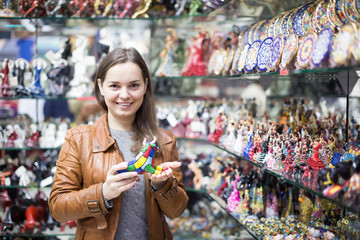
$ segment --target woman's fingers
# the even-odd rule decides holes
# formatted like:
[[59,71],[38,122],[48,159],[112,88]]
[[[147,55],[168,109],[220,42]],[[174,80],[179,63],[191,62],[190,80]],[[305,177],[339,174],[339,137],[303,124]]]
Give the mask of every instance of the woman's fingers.
[[174,162],[165,162],[161,164],[160,165],[160,166],[165,167],[173,168],[177,168],[181,166],[181,162],[176,161]]

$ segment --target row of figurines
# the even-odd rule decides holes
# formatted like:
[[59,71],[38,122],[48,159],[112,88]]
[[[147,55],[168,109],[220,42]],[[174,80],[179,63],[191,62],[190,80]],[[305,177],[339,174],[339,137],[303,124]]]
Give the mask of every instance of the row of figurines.
[[0,89],[0,97],[6,98],[17,97],[26,97],[39,98],[49,96],[60,97],[58,96],[77,97],[88,96],[92,95],[93,90],[92,90],[90,77],[85,73],[90,67],[82,63],[71,65],[64,59],[60,60],[57,65],[49,64],[44,58],[37,58],[32,60],[31,63],[32,68],[30,68],[30,64],[26,59],[20,58],[14,61],[7,59],[3,61],[3,67],[0,72],[0,78],[1,82]]
[[[312,69],[317,68],[356,65],[360,62],[360,29],[348,24],[342,27],[336,34],[330,28],[322,30],[319,34],[311,33],[300,37],[294,33],[287,35],[280,34],[275,36],[243,44],[240,37],[227,38],[223,41],[219,34],[210,39],[207,32],[201,32],[191,39],[187,47],[189,50],[186,59],[178,49],[183,49],[183,43],[173,44],[178,42],[174,34],[166,36],[165,46],[160,55],[161,63],[155,73],[155,76],[180,76],[235,75],[257,72],[302,69]],[[207,47],[200,48],[203,44]],[[205,42],[211,42],[211,44],[205,44]]]
[[[145,18],[150,16],[154,17],[190,14],[203,13],[215,9],[225,2],[220,0],[212,1],[191,1],[195,3],[186,0],[168,1],[165,3],[156,2],[151,0],[142,1],[138,0],[83,0],[62,0],[58,1],[50,0],[22,0],[17,4],[13,4],[9,2],[0,11],[0,16],[3,17],[58,17],[74,17],[113,18]],[[189,8],[189,10],[184,10]]]
[[[311,234],[310,229],[316,230],[324,229],[316,232],[322,236],[325,232],[329,231],[329,239],[336,239],[334,233],[338,236],[343,236],[350,233],[345,230],[343,224],[343,219],[351,219],[353,223],[359,224],[359,219],[357,215],[349,214],[345,217],[342,215],[339,207],[329,201],[307,193],[282,182],[268,174],[264,175],[256,171],[249,171],[244,169],[236,175],[234,171],[224,171],[215,173],[210,180],[210,189],[225,200],[227,204],[227,210],[241,222],[258,235],[262,236],[266,235],[274,237],[279,234],[283,237],[288,236],[299,237]],[[290,221],[284,221],[287,219],[293,219]],[[297,238],[288,238],[291,239],[299,239]]]
[[77,224],[75,220],[73,220],[62,223],[57,222],[51,215],[48,206],[48,197],[45,192],[38,190],[34,196],[27,189],[24,188],[16,190],[15,188],[16,194],[9,194],[7,189],[2,190],[0,198],[1,198],[3,213],[4,211],[6,217],[1,221],[1,231],[6,232],[6,235],[13,234],[31,234],[35,233],[38,234],[44,231],[64,232],[68,228],[74,228]]
[[52,148],[61,147],[65,139],[66,133],[69,127],[69,122],[65,119],[66,120],[54,121],[48,121],[44,122],[39,125],[34,123],[28,124],[21,124],[17,123],[9,124],[3,127],[0,126],[0,148],[18,148],[31,147]]

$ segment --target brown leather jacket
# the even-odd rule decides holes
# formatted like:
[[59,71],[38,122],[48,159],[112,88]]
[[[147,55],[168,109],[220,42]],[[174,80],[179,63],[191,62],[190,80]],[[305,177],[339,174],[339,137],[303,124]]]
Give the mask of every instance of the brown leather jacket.
[[[113,240],[118,226],[121,205],[122,195],[113,200],[113,208],[106,210],[102,195],[102,185],[105,180],[110,167],[124,161],[115,141],[110,135],[107,120],[107,114],[103,114],[93,125],[84,125],[70,129],[67,133],[57,161],[57,168],[49,199],[49,208],[54,219],[61,222],[77,219],[76,239],[96,240],[105,239]],[[180,168],[173,169],[174,177],[168,180],[164,187],[157,191],[153,191],[146,174],[146,199],[148,230],[148,239],[160,240],[165,239],[172,239],[171,233],[164,217],[175,218],[181,215],[187,205],[188,197],[184,189]],[[157,165],[166,161],[179,161],[175,136],[167,130],[160,129],[165,145],[159,147],[163,149],[163,158],[157,156],[155,160]]]

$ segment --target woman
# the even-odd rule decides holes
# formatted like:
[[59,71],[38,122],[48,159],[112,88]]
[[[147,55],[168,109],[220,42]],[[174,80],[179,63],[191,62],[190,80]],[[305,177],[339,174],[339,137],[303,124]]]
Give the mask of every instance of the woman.
[[[78,224],[75,239],[157,239],[173,239],[164,217],[175,218],[181,215],[187,205],[188,197],[184,189],[176,145],[176,140],[173,134],[157,127],[155,108],[149,71],[143,58],[134,48],[126,49],[117,48],[104,57],[100,64],[96,75],[95,94],[98,102],[107,112],[92,125],[85,125],[74,128],[68,131],[57,161],[57,168],[49,201],[50,211],[55,220],[61,222],[76,219]],[[155,164],[165,168],[160,174],[138,174],[134,172],[120,171],[127,168],[127,161],[131,161],[141,149],[144,138],[148,141],[156,140],[160,149],[155,155]]]

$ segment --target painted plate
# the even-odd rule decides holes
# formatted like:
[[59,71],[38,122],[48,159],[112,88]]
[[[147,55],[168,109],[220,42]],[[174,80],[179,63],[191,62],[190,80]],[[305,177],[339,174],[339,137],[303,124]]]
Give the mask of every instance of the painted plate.
[[245,63],[248,51],[250,47],[250,44],[246,43],[248,44],[245,44],[241,52],[238,62],[237,66],[237,70],[240,74],[242,72],[245,66]]
[[298,37],[296,34],[292,34],[288,36],[286,41],[285,44],[284,49],[281,60],[281,67],[285,69],[294,57],[296,54],[298,50],[298,46],[299,42]]
[[314,29],[312,27],[311,21],[313,13],[315,12],[318,2],[314,3],[306,9],[306,10],[303,16],[302,22],[302,26],[304,35],[308,34],[309,33],[313,33],[314,31]]
[[344,26],[343,26],[339,33],[334,37],[331,48],[331,58],[335,63],[339,65],[343,65],[350,59],[351,55],[351,49],[353,46],[355,38],[355,33],[354,28],[350,25],[346,25]]
[[345,13],[343,11],[343,4],[344,0],[335,0],[335,9],[336,15],[341,22],[343,23],[343,25],[348,23],[348,21],[346,17],[345,18]]
[[251,46],[248,51],[246,58],[245,65],[245,69],[250,72],[251,71],[257,66],[257,57],[258,53],[261,43],[260,41],[256,41],[252,43]]
[[290,11],[286,13],[282,19],[281,24],[281,34],[285,36],[289,35],[288,24],[288,22],[292,13],[292,11],[291,13]]
[[331,45],[333,35],[331,29],[325,29],[318,35],[318,39],[314,47],[313,53],[312,56],[312,61],[315,66],[319,66],[322,61],[326,58],[329,52]]
[[294,9],[294,10],[291,14],[289,19],[288,20],[288,30],[289,34],[290,34],[294,33],[294,29],[293,28],[292,23],[294,20],[297,10],[298,9]]
[[293,20],[292,26],[293,24],[294,33],[298,35],[298,36],[302,36],[306,33],[304,33],[302,25],[303,25],[303,17],[306,11],[313,3],[309,3],[303,6],[298,9]]
[[314,14],[313,15],[313,23],[318,29],[318,33],[319,33],[323,30],[332,27],[328,18],[327,13],[328,9],[329,1],[323,1],[319,3]]
[[225,63],[223,70],[224,72],[228,72],[229,71],[232,64],[234,58],[235,50],[233,49],[229,49],[227,53],[227,55]]
[[360,17],[358,16],[356,12],[356,8],[353,7],[353,1],[355,0],[343,0],[343,12],[345,13],[345,17],[346,17],[348,21],[352,22],[358,26],[360,26]]
[[242,45],[239,45],[236,49],[234,55],[232,63],[231,70],[234,74],[237,74],[237,63],[238,63],[242,48]]
[[352,49],[352,54],[357,62],[360,62],[360,31],[357,27],[354,41],[354,45]]
[[284,47],[284,37],[281,35],[279,35],[275,37],[271,48],[271,52],[269,62],[269,66],[270,70],[274,70],[278,65],[281,59],[282,54]]
[[313,33],[303,36],[299,41],[299,45],[296,62],[300,68],[305,68],[308,66],[311,59],[312,54],[317,38],[315,34]]
[[273,38],[269,37],[270,38],[266,38],[261,44],[258,52],[257,59],[257,63],[258,69],[262,71],[266,71],[270,56],[272,43],[273,43]]

